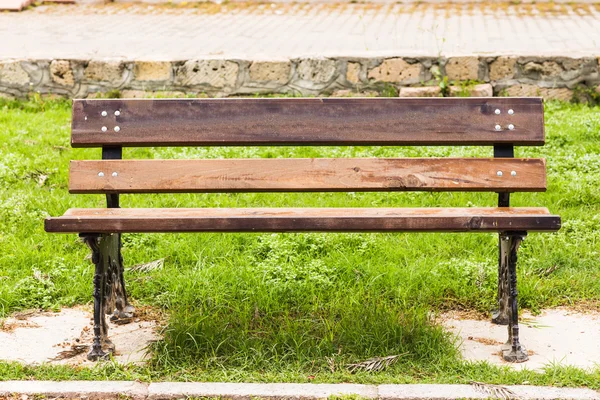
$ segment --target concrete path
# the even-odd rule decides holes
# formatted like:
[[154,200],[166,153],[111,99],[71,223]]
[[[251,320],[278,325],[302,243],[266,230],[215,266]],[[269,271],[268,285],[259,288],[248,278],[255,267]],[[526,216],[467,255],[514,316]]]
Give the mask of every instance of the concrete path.
[[19,13],[0,13],[0,59],[91,59],[112,58],[156,60],[181,60],[214,57],[220,58],[273,59],[313,56],[336,57],[413,56],[494,55],[563,56],[576,57],[600,55],[600,4],[566,4],[548,3],[511,5],[494,2],[487,4],[345,4],[193,4],[185,6],[130,4],[44,5]]
[[326,399],[332,396],[357,396],[368,399],[393,400],[428,400],[481,399],[498,398],[528,400],[548,400],[559,399],[582,400],[600,400],[600,393],[587,389],[526,386],[500,386],[476,384],[470,385],[437,385],[433,384],[415,385],[371,385],[349,384],[298,384],[292,383],[280,384],[242,383],[191,383],[167,382],[146,384],[137,382],[89,382],[81,381],[59,382],[35,381],[9,381],[0,383],[0,396],[20,395],[19,399],[37,398],[41,395],[52,397],[68,398],[119,399],[125,397],[137,400],[157,400],[196,397],[201,398],[225,398],[238,400],[263,399],[277,400],[282,399],[309,400]]

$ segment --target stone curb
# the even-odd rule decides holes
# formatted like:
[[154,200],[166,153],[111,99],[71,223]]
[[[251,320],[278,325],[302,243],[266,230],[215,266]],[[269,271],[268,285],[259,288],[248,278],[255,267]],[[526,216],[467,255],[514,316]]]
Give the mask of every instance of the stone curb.
[[171,399],[185,397],[218,397],[229,398],[238,400],[255,398],[274,399],[324,399],[331,396],[356,395],[367,398],[377,398],[377,386],[373,385],[345,384],[298,384],[294,383],[280,384],[246,383],[180,383],[176,384],[168,382],[149,384],[148,396],[149,400]]
[[85,398],[90,400],[99,399],[115,399],[125,396],[137,400],[141,400],[147,398],[148,394],[148,384],[129,381],[64,381],[60,382],[52,381],[6,381],[0,383],[0,398],[7,397],[13,395],[20,395],[22,400],[24,400],[22,395],[35,397],[44,396],[54,398]]
[[[324,399],[334,396],[358,396],[371,399],[392,400],[441,400],[494,398],[494,396],[469,385],[416,384],[402,385],[316,384],[281,383],[274,384],[260,383],[197,383],[181,382],[143,383],[124,381],[67,381],[63,382],[45,381],[0,381],[0,397],[19,395],[22,400],[30,396],[44,396],[57,398],[114,399],[131,398],[137,400],[156,400],[195,397],[215,397],[240,400],[259,398],[274,400],[283,399],[307,400]],[[505,388],[513,392],[513,396],[522,400],[550,400],[554,399],[577,400],[600,400],[600,394],[590,389],[529,386],[506,386]]]

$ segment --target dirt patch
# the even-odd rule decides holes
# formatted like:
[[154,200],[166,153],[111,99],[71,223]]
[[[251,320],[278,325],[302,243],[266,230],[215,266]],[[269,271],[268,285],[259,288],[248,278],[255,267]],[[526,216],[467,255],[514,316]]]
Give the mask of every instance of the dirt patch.
[[528,351],[530,357],[527,362],[516,364],[507,363],[502,359],[499,347],[508,338],[507,327],[493,324],[489,320],[469,319],[459,318],[457,313],[442,314],[442,324],[457,336],[462,354],[465,359],[472,361],[487,361],[496,365],[509,365],[519,369],[526,369],[540,370],[548,364],[570,365],[582,368],[592,368],[600,364],[600,312],[588,310],[584,313],[562,308],[543,311],[539,316],[524,313],[520,326],[520,332],[521,342]]
[[492,345],[501,345],[504,343],[500,341],[494,339],[484,338],[470,336],[469,335],[468,340],[473,340],[477,342],[481,343],[485,345],[491,346]]
[[[83,308],[64,308],[59,313],[47,312],[30,312],[26,316],[19,314],[3,320],[0,332],[0,359],[7,361],[17,361],[29,364],[35,364],[44,363],[78,365],[95,364],[86,360],[86,355],[92,342],[93,335],[92,330],[91,312]],[[116,347],[115,359],[121,363],[143,363],[147,355],[146,351],[148,344],[158,339],[158,323],[150,318],[151,313],[146,309],[141,318],[133,318],[130,323],[117,325],[109,321],[109,336]]]

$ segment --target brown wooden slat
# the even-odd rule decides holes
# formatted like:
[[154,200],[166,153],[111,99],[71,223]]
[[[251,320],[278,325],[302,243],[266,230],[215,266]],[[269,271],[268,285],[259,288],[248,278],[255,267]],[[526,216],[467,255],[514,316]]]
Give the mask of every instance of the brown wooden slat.
[[307,208],[253,209],[203,208],[198,209],[71,209],[62,217],[45,219],[45,229],[49,232],[74,233],[174,232],[277,232],[336,231],[353,232],[396,231],[427,232],[431,231],[448,232],[466,232],[470,231],[493,232],[512,230],[541,231],[557,231],[560,227],[560,217],[550,214],[546,208],[355,208],[331,208],[327,209]]
[[[231,192],[340,191],[544,191],[546,186],[545,159],[415,158],[327,158],[323,159],[242,159],[192,160],[123,160],[71,161],[69,189],[71,193],[150,193],[173,192]],[[511,175],[513,170],[517,176]]]
[[[142,146],[246,145],[488,145],[507,143],[518,145],[540,145],[544,144],[543,106],[540,98],[356,98],[288,99],[121,99],[73,100],[72,147],[95,147],[103,145]],[[495,125],[500,125],[502,130],[496,132]],[[508,130],[509,123],[514,125],[514,130]],[[515,111],[509,116],[508,109]],[[497,108],[501,114],[494,114]]]

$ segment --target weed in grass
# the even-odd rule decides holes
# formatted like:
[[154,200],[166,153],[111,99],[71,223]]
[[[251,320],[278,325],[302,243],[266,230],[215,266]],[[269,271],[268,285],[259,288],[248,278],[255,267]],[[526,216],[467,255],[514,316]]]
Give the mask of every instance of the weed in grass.
[[[57,379],[281,381],[313,382],[405,383],[420,382],[465,383],[474,381],[498,384],[524,383],[599,387],[600,372],[552,367],[541,373],[517,372],[484,364],[461,362],[453,340],[435,323],[431,313],[450,308],[486,313],[494,306],[498,236],[490,234],[124,234],[123,252],[128,266],[165,258],[162,268],[126,272],[127,285],[135,301],[162,309],[168,318],[164,339],[153,345],[153,358],[147,367],[101,364],[91,369],[48,366],[27,367],[11,363],[0,363],[0,379]],[[43,218],[48,215],[60,215],[70,207],[104,207],[104,197],[97,195],[68,195],[68,160],[101,158],[98,149],[70,149],[70,104],[65,101],[46,101],[35,98],[27,102],[0,100],[0,278],[0,318],[30,307],[49,308],[90,302],[93,270],[85,247],[75,235],[48,235],[43,230]],[[544,307],[600,301],[599,231],[600,137],[600,108],[549,102],[546,106],[547,146],[515,149],[519,157],[546,157],[548,168],[548,191],[544,193],[515,193],[511,199],[515,206],[543,206],[562,216],[565,227],[555,234],[530,234],[519,252],[520,305],[535,312]],[[410,193],[289,193],[138,195],[122,195],[123,207],[290,207],[387,207],[493,206],[497,199],[494,193]],[[492,149],[483,147],[240,147],[125,149],[125,158],[306,157],[367,157],[492,156]],[[344,366],[372,358],[407,353],[384,371],[350,373]]]

